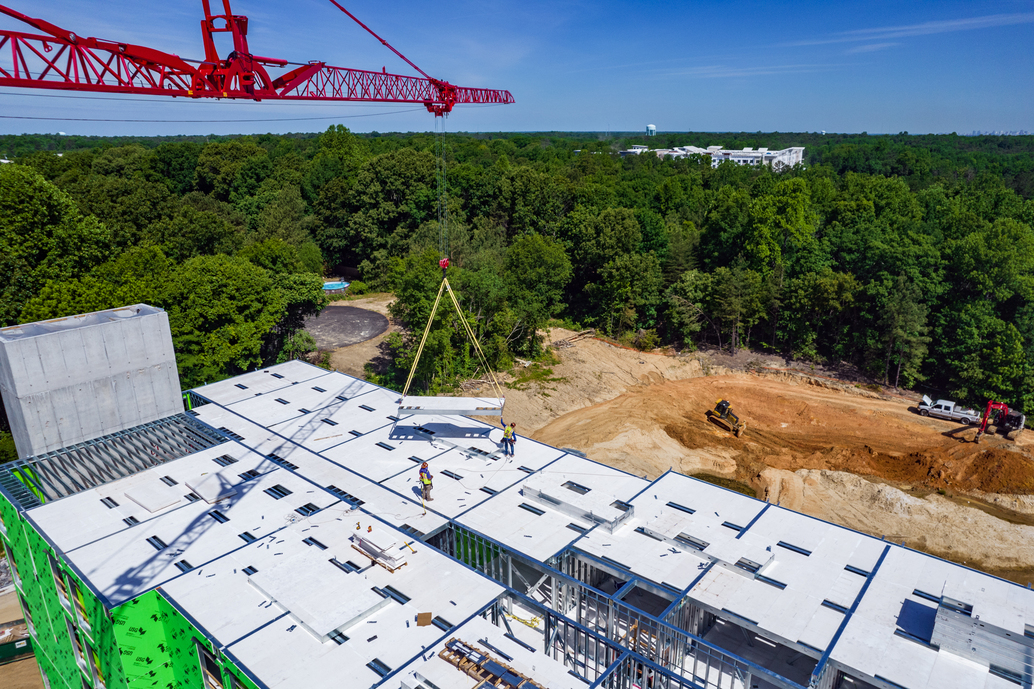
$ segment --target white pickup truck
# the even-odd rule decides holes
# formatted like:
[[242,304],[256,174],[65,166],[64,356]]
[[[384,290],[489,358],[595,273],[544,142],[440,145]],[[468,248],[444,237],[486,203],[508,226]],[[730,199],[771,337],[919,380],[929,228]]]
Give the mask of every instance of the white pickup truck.
[[929,397],[924,395],[922,402],[918,406],[919,414],[923,416],[932,416],[960,422],[967,425],[971,425],[980,422],[981,414],[975,410],[958,406],[955,402],[948,400],[937,400],[935,404]]

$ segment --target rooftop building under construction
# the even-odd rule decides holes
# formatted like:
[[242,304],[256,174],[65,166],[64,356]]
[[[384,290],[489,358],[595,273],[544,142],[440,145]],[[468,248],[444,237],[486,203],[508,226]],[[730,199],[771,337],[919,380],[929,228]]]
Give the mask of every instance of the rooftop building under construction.
[[[717,689],[962,689],[1031,686],[1034,655],[1034,592],[1019,585],[672,472],[647,480],[528,439],[518,441],[516,456],[503,456],[500,428],[452,413],[399,415],[399,393],[303,363],[289,362],[188,391],[185,411],[79,434],[74,443],[30,455],[0,468],[0,529],[41,670],[49,687],[90,688],[385,687],[415,689],[638,687]],[[0,331],[0,379],[9,410],[11,390],[27,390],[25,376],[49,376],[50,356],[39,356],[40,368],[12,369],[11,344],[50,336],[43,325],[40,330]],[[138,355],[112,346],[80,366],[82,381],[140,376],[103,359]],[[125,327],[125,315],[107,315],[66,325],[85,341]],[[434,475],[433,503],[422,504],[417,472],[426,461]],[[160,317],[140,327],[145,336],[164,337]]]

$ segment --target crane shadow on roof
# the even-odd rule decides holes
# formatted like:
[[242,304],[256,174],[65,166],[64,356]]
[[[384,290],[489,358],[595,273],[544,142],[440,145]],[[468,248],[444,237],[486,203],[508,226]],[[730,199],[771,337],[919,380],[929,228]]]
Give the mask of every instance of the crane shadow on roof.
[[[253,481],[231,484],[220,474],[223,484],[221,492],[225,493],[232,487],[233,493],[222,499],[206,505],[207,509],[189,522],[179,533],[174,535],[166,533],[152,534],[148,527],[149,519],[128,528],[137,529],[142,540],[157,534],[166,543],[166,547],[156,551],[143,561],[117,575],[110,586],[102,592],[112,606],[117,606],[139,595],[176,577],[197,576],[207,562],[190,562],[190,569],[163,578],[160,573],[167,568],[174,567],[175,563],[185,559],[188,549],[211,529],[221,523],[210,514],[217,510],[221,512],[230,510],[258,485]],[[185,502],[169,510],[162,510],[159,516],[177,509],[188,509],[194,502]],[[120,550],[112,553],[113,560],[123,556]]]
[[488,438],[493,428],[473,423],[469,425],[459,425],[447,422],[431,422],[420,424],[418,422],[406,420],[397,424],[392,430],[390,437],[398,440],[412,438],[414,430],[434,438]]

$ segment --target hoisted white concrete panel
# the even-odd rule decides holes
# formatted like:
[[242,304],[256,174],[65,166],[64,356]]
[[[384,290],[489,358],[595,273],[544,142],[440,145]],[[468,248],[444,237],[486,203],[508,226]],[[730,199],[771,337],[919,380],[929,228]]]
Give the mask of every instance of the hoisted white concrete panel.
[[407,396],[400,399],[399,416],[424,414],[431,415],[494,416],[502,416],[505,398],[445,397],[437,397]]

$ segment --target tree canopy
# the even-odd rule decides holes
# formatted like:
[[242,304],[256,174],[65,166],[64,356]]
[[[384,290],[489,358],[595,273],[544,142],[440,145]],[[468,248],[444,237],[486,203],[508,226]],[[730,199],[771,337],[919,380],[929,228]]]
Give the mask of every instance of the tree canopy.
[[[463,313],[443,308],[435,318],[417,376],[418,387],[433,392],[480,371],[460,318],[476,332],[494,368],[542,351],[538,331],[552,319],[599,329],[614,337],[686,347],[756,348],[808,359],[852,362],[886,384],[916,386],[977,405],[991,396],[1034,414],[1034,137],[686,133],[651,138],[653,146],[806,147],[805,165],[782,171],[725,164],[713,168],[707,158],[662,159],[650,154],[622,157],[616,151],[642,139],[571,134],[451,135],[447,138],[450,279]],[[307,345],[299,333],[303,318],[322,307],[319,273],[351,271],[371,287],[395,292],[392,312],[405,328],[390,339],[391,361],[374,379],[397,388],[403,383],[440,282],[434,140],[430,134],[355,135],[338,124],[320,135],[97,139],[77,137],[0,137],[0,148],[20,164],[0,167],[0,323],[8,324],[141,299],[169,310],[185,382],[194,384],[274,361]]]

